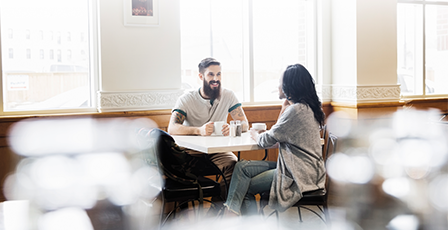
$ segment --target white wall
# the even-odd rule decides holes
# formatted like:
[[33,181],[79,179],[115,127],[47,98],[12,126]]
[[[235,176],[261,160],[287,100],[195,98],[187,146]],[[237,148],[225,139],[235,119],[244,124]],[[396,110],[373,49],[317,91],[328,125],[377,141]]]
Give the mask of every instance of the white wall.
[[396,1],[386,0],[362,0],[357,3],[357,75],[357,85],[388,84],[397,84],[397,48]]
[[331,85],[331,100],[337,102],[344,102],[356,104],[390,101],[396,101],[400,100],[400,89],[397,83],[397,56],[396,1],[388,0],[332,0],[331,5],[331,54],[332,58],[331,63],[332,72]]
[[181,84],[180,45],[180,23],[179,0],[159,0],[159,7],[160,13],[159,26],[155,27],[134,27],[124,26],[123,8],[124,8],[123,0],[100,0],[100,19],[101,55],[102,79],[100,83],[101,91],[105,92],[126,91],[142,91],[154,89],[179,89]]
[[341,85],[351,85],[356,84],[357,72],[357,39],[356,22],[357,24],[356,12],[357,0],[331,0],[332,7],[331,16],[332,46],[332,84]]
[[179,0],[157,0],[159,4],[159,26],[153,27],[138,27],[124,26],[124,0],[99,0],[101,78],[99,83],[98,102],[98,110],[103,111],[117,111],[163,109],[171,109],[177,98],[182,92],[180,91],[181,83],[180,29],[180,23]]

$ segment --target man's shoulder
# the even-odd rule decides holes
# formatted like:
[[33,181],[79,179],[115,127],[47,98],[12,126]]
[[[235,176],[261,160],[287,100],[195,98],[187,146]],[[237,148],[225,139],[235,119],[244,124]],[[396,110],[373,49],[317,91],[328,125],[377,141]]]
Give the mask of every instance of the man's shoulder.
[[236,95],[235,94],[232,90],[226,88],[222,88],[221,94],[225,97],[232,96]]
[[187,91],[182,94],[179,98],[180,99],[186,100],[193,99],[197,96],[198,92],[197,90],[189,90],[191,91]]

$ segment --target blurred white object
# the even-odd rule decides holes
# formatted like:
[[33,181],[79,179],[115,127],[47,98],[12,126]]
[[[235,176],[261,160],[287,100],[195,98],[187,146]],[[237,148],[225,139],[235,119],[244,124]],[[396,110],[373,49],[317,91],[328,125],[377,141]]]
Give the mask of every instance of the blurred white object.
[[39,221],[38,226],[38,230],[62,230],[60,229],[69,230],[92,230],[94,229],[89,218],[87,214],[84,210],[77,208],[66,208],[47,213],[43,215]]
[[[3,219],[0,214],[0,229],[9,230],[29,230],[29,201],[25,200],[15,200],[13,201],[5,201],[0,204],[1,213],[3,213]],[[2,225],[1,223],[3,223],[3,227]]]
[[116,118],[100,119],[80,118],[78,119],[28,119],[15,123],[10,130],[10,145],[15,153],[26,156],[38,156],[56,154],[80,154],[84,153],[114,151],[122,152],[140,148],[136,142],[135,131],[143,127],[149,127],[154,128],[158,126],[150,119],[134,119]]
[[419,222],[417,217],[413,215],[398,215],[390,221],[386,228],[390,230],[417,230],[419,225]]

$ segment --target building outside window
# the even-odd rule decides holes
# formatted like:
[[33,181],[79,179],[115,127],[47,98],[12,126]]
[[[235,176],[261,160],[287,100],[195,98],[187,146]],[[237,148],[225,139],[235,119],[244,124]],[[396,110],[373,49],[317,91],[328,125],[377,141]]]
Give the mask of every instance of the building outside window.
[[[91,20],[97,20],[90,14],[89,7],[95,7],[94,0],[23,0],[19,1],[1,1],[0,6],[0,28],[8,28],[5,33],[1,35],[2,52],[9,52],[1,56],[10,58],[2,58],[2,76],[3,92],[1,96],[3,105],[0,109],[0,114],[24,114],[47,113],[51,111],[64,112],[71,112],[75,110],[96,111],[92,102],[92,80],[94,74],[88,71],[96,69],[90,66],[92,59],[90,52],[94,47],[90,42],[92,27],[96,24]],[[71,34],[86,34],[88,42],[73,41],[66,44],[61,44],[61,31],[67,34],[67,39],[71,40]],[[57,42],[49,42],[42,39],[44,31],[49,31],[49,39],[53,41],[53,31],[59,31],[55,34]],[[72,50],[87,50],[84,58],[72,55]],[[9,31],[14,31],[22,37],[16,36],[12,39]],[[31,36],[31,31],[38,32],[35,40]],[[17,55],[13,58],[13,49],[24,55]],[[49,58],[45,58],[44,51],[49,49]],[[63,60],[61,50],[67,50],[63,57],[67,60]],[[36,50],[36,55],[31,54]]]
[[397,58],[398,64],[397,75],[398,83],[401,84],[401,91],[403,96],[414,97],[438,96],[448,94],[448,11],[448,0],[441,1],[423,0],[407,1],[399,0],[397,7],[397,40]]
[[180,2],[181,18],[181,48],[182,84],[185,89],[198,89],[202,84],[198,77],[197,65],[203,58],[213,57],[221,62],[222,70],[222,86],[234,91],[241,102],[249,103],[273,102],[278,101],[278,90],[279,78],[288,65],[299,63],[303,64],[315,78],[316,76],[315,1],[297,0],[282,0],[273,2],[268,0],[250,0],[246,1],[236,0],[219,1],[205,0],[184,0]]
[[57,50],[57,62],[62,62],[62,57],[61,50]]
[[57,44],[61,44],[61,33],[59,32],[56,33],[57,40]]

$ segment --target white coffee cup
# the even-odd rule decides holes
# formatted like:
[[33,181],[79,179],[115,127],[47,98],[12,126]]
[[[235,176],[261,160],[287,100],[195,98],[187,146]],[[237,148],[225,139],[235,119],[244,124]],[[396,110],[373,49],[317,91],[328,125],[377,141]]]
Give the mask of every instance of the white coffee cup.
[[223,135],[222,130],[225,123],[226,125],[226,122],[222,121],[218,121],[214,122],[214,134],[217,135]]
[[256,130],[265,130],[267,129],[267,125],[264,123],[252,123],[252,128]]

